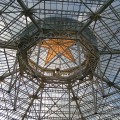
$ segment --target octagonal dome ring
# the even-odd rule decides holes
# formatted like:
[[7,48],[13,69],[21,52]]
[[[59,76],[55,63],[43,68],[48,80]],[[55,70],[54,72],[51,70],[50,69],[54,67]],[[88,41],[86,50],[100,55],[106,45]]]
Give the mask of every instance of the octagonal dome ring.
[[30,23],[27,28],[25,28],[24,32],[21,34],[18,46],[19,50],[19,56],[23,61],[22,63],[19,59],[20,70],[23,75],[24,70],[25,71],[29,72],[29,74],[35,74],[35,76],[40,77],[44,77],[45,81],[48,82],[56,81],[57,82],[64,82],[62,83],[69,81],[69,80],[74,81],[77,79],[82,79],[87,76],[92,77],[92,72],[95,71],[95,70],[97,63],[99,57],[97,47],[97,41],[96,37],[92,31],[88,28],[87,28],[80,34],[78,34],[78,32],[83,25],[83,24],[76,20],[68,18],[52,17],[49,18],[46,18],[40,21],[38,21],[38,24],[42,31],[42,33],[38,31],[34,24]]

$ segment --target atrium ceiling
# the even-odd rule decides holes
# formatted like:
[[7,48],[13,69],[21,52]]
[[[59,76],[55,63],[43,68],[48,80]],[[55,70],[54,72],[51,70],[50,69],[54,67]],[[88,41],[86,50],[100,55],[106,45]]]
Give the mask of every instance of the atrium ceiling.
[[0,120],[120,120],[120,1],[118,0],[1,0],[0,3],[0,73]]

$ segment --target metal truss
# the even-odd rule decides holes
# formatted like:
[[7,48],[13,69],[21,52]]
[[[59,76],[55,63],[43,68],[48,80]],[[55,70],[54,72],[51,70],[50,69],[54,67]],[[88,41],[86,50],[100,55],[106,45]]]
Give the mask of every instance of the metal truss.
[[[68,0],[58,0],[56,1],[52,0],[48,1],[44,0],[1,0],[0,3],[0,72],[0,120],[119,120],[120,118],[120,45],[120,1],[118,0]],[[73,63],[69,61],[65,58],[58,54],[56,58],[51,61],[48,65],[44,65],[46,55],[48,51],[45,49],[41,49],[42,40],[55,39],[68,39],[76,41],[75,47],[71,47],[70,49],[77,62]],[[60,72],[58,68],[58,61],[60,68],[63,67]]]

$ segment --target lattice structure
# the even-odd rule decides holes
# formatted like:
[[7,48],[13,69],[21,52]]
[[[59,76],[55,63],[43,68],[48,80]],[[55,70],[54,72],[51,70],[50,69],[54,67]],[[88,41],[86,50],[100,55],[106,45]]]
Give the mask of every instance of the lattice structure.
[[49,0],[1,0],[0,3],[0,73],[0,120],[119,120],[120,118],[120,69],[120,21],[120,0]]

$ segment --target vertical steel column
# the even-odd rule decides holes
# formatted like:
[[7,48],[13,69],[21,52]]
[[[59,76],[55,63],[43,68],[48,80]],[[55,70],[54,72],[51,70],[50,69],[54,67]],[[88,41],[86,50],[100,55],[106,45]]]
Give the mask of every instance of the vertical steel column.
[[[27,113],[32,105],[33,105],[33,103],[35,99],[36,98],[32,98],[27,109],[26,110],[22,118],[22,120],[24,120],[25,116],[26,118]],[[43,91],[44,87],[44,83],[42,81],[35,93],[35,96],[37,96],[37,95],[42,88]]]
[[71,114],[70,101],[70,87],[68,87],[69,97],[69,120],[71,120]]
[[[86,119],[83,117],[83,113],[82,113],[78,102],[77,99],[75,99],[76,104],[78,109],[81,116],[81,119],[84,120]],[[71,92],[73,96],[73,98],[76,98],[76,97],[72,88],[71,87]]]

